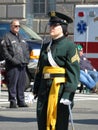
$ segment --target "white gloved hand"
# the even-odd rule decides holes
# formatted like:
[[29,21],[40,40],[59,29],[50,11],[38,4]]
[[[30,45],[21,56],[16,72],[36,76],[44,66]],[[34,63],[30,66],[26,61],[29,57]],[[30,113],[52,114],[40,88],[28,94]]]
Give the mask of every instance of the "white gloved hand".
[[88,72],[88,70],[86,68],[85,71],[86,75]]
[[61,98],[60,103],[63,103],[65,105],[70,105],[71,103],[71,101],[70,100]]
[[96,69],[95,68],[92,70],[96,72]]
[[32,102],[33,104],[34,97],[35,96],[31,93],[28,93],[27,96],[27,102],[31,104]]

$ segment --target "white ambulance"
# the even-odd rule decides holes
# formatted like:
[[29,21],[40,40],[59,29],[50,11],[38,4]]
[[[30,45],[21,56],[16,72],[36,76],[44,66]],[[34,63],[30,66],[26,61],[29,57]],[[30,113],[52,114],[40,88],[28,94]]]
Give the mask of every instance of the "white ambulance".
[[88,59],[90,60],[94,67],[98,70],[98,5],[76,5],[75,9],[75,13],[74,28],[74,42],[77,44],[81,44],[83,46],[83,50]]

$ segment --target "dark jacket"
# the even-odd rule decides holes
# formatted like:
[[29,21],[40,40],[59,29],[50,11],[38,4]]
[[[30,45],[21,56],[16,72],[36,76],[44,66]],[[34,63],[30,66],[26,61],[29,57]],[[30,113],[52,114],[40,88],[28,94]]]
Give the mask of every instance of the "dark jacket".
[[80,57],[80,69],[85,71],[85,69],[88,70],[93,70],[94,68],[91,64],[91,62],[83,55],[81,56]]
[[19,33],[17,37],[14,33],[13,34],[10,30],[10,32],[6,34],[1,42],[3,57],[5,59],[6,63],[6,67],[8,68],[18,66],[26,66],[28,64],[29,60],[29,50],[28,46],[26,42]]

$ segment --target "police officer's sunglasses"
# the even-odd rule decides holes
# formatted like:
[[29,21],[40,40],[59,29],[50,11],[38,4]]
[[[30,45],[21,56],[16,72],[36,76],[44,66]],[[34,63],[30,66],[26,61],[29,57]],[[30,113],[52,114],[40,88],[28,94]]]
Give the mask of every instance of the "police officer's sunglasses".
[[15,28],[20,27],[20,25],[11,25],[15,27]]

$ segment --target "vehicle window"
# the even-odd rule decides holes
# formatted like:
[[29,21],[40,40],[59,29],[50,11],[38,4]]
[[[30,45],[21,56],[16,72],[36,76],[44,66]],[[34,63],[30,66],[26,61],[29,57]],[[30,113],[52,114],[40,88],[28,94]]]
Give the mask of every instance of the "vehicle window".
[[[38,40],[36,39],[41,40],[43,39],[31,29],[27,26],[23,24],[22,23],[21,27],[29,36],[29,38],[33,40]],[[20,30],[21,32],[22,34],[22,30]]]
[[1,23],[0,24],[0,38],[2,38],[5,34],[5,33],[9,32],[10,28],[10,25],[9,24]]
[[27,35],[29,34],[25,32],[23,28],[21,28],[21,26],[19,31],[22,36],[26,39],[31,39],[30,35]]

